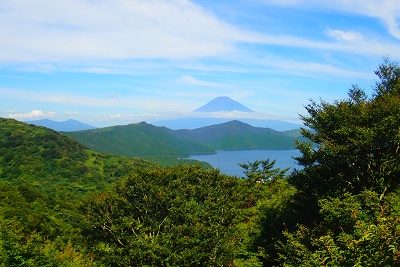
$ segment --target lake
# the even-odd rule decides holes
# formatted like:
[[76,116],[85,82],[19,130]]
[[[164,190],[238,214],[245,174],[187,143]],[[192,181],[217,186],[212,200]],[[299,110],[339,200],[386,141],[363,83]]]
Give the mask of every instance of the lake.
[[276,159],[275,167],[283,169],[288,167],[292,169],[297,168],[301,168],[296,163],[292,157],[301,155],[300,151],[296,149],[297,150],[252,150],[230,151],[217,151],[216,150],[217,154],[211,155],[191,155],[189,159],[193,159],[206,162],[210,164],[215,168],[219,168],[222,173],[230,175],[234,175],[242,177],[244,176],[243,169],[237,164],[244,163],[253,162],[257,160],[263,160],[270,159],[270,161]]

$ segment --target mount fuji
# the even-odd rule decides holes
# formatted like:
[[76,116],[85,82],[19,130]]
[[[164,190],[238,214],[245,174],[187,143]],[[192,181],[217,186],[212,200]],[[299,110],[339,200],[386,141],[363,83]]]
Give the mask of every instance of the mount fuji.
[[[219,96],[192,112],[188,117],[155,121],[152,122],[153,125],[166,127],[170,129],[194,129],[207,126],[224,123],[234,120],[237,120],[248,124],[254,127],[265,127],[273,129],[277,131],[286,131],[300,128],[302,125],[284,121],[255,118],[256,112],[232,99],[225,96]],[[222,113],[230,113],[233,112],[241,113],[240,118],[229,117],[223,117],[225,116],[218,117],[218,114],[225,115]]]
[[236,101],[235,101],[228,97],[224,96],[219,96],[212,100],[206,104],[195,110],[193,111],[196,112],[210,112],[231,111],[252,112],[254,112],[254,111],[241,104]]

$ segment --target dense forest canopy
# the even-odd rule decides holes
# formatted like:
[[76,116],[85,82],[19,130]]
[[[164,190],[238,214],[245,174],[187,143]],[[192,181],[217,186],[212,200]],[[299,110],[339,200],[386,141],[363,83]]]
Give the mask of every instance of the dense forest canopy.
[[396,266],[400,265],[400,190],[399,186],[400,158],[400,66],[386,58],[376,71],[378,79],[370,96],[357,86],[350,88],[348,98],[329,103],[312,101],[306,107],[307,114],[301,117],[305,125],[302,134],[308,141],[295,143],[302,155],[296,159],[302,168],[291,173],[275,168],[273,159],[243,163],[245,177],[241,178],[224,175],[217,170],[204,170],[197,166],[162,167],[143,160],[98,153],[88,149],[72,139],[54,131],[8,119],[0,119],[0,266]]

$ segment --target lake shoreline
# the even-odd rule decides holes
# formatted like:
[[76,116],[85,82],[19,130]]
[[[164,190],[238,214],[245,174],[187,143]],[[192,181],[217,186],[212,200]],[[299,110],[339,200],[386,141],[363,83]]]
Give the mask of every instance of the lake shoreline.
[[244,176],[243,169],[237,164],[244,163],[253,162],[257,160],[264,160],[268,159],[272,160],[276,160],[275,167],[283,169],[286,168],[290,168],[291,170],[300,168],[300,166],[296,164],[295,160],[293,158],[301,155],[300,151],[296,149],[292,149],[264,150],[256,149],[258,150],[216,150],[216,154],[198,155],[190,155],[190,157],[185,159],[193,159],[206,162],[210,164],[214,168],[218,169],[224,174],[242,177]]

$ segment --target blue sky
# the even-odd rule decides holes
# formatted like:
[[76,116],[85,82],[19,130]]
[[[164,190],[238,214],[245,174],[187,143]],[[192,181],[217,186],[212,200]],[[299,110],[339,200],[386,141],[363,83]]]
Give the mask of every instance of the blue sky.
[[[308,104],[310,99],[331,101],[347,97],[347,90],[355,83],[370,93],[376,80],[374,72],[386,54],[394,61],[400,61],[400,6],[396,0],[274,0],[96,0],[3,0],[0,9],[0,82],[0,116],[25,120],[48,118],[56,120],[76,119],[99,127],[120,124],[205,115],[191,112],[218,96],[228,96],[255,111],[251,117],[299,122],[299,114],[305,114],[304,105]],[[222,117],[249,117],[247,113],[230,112],[207,115]]]

